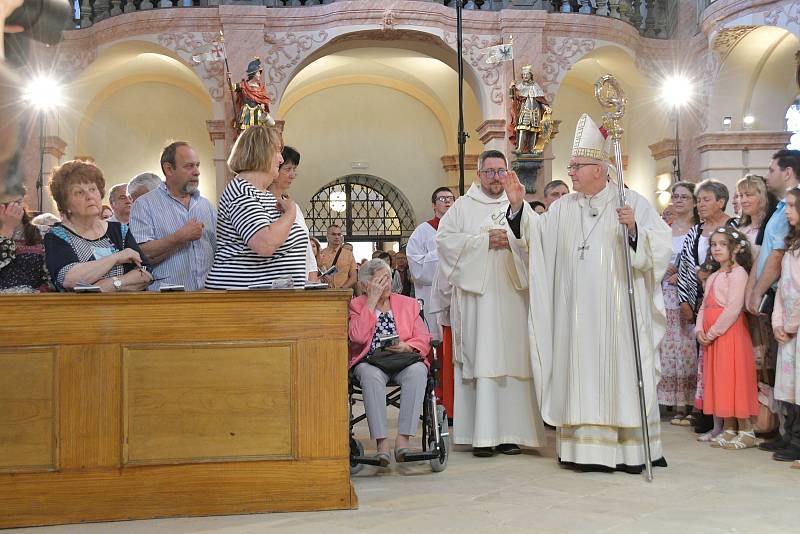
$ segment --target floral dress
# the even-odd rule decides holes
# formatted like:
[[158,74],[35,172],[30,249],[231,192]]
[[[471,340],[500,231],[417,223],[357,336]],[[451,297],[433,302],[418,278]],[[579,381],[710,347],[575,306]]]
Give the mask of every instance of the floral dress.
[[21,232],[16,232],[12,238],[0,237],[0,293],[35,293],[53,291],[50,276],[45,264],[44,246],[41,242],[31,245],[27,244]]
[[778,287],[772,321],[773,326],[779,326],[794,334],[788,342],[780,345],[778,351],[774,392],[774,399],[795,404],[800,400],[800,382],[799,378],[800,370],[797,359],[797,329],[800,322],[800,275],[800,257],[796,257],[797,251],[787,251],[784,255],[782,262],[782,272]]

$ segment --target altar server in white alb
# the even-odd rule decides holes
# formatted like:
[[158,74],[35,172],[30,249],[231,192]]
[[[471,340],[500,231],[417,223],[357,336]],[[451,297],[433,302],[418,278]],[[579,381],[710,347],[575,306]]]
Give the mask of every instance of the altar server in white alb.
[[509,204],[500,179],[510,174],[506,157],[500,151],[486,151],[479,156],[478,181],[450,208],[441,221],[437,235],[439,269],[452,287],[450,314],[453,333],[454,389],[454,418],[453,439],[456,444],[472,444],[475,456],[492,456],[495,452],[518,455],[521,446],[538,447],[544,445],[544,433],[533,385],[528,333],[527,250],[523,241],[514,237],[505,218]]
[[[553,203],[546,214],[537,217],[524,207],[524,189],[514,177],[504,182],[511,205],[509,221],[514,229],[521,220],[522,235],[529,243],[530,253],[532,342],[537,344],[532,364],[544,420],[557,427],[557,456],[562,463],[576,464],[582,470],[615,469],[641,473],[645,459],[643,446],[634,349],[630,319],[624,247],[630,247],[651,450],[654,465],[666,466],[662,451],[656,387],[660,374],[657,346],[664,333],[666,321],[660,284],[671,255],[671,232],[648,201],[634,191],[626,190],[626,207],[619,208],[618,185],[609,179],[609,138],[585,113],[578,122],[568,170],[575,191]],[[620,225],[627,225],[631,238],[627,243]],[[549,347],[546,331],[551,331]]]
[[425,318],[429,330],[436,341],[441,339],[440,327],[435,316],[432,312],[431,288],[438,264],[438,253],[436,243],[436,235],[440,220],[455,201],[454,195],[448,187],[439,187],[433,192],[431,201],[433,205],[434,217],[418,226],[411,235],[406,247],[406,254],[414,286],[414,293],[417,299],[422,299]]

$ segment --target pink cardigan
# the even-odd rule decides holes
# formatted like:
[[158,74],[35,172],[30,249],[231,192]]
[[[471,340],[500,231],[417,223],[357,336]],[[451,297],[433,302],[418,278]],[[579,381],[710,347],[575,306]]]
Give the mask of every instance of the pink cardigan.
[[[399,294],[393,293],[389,296],[390,306],[395,322],[400,341],[407,343],[418,351],[423,358],[425,365],[430,366],[426,357],[430,349],[430,343],[432,338],[420,316],[420,309],[416,299]],[[376,312],[368,308],[366,294],[352,300],[350,304],[349,321],[349,367],[351,368],[367,355],[376,328],[377,320]]]

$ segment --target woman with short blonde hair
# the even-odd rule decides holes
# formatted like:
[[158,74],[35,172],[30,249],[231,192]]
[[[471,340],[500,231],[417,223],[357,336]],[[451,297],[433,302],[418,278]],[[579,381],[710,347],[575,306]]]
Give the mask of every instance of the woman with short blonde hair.
[[217,223],[217,246],[213,265],[206,280],[206,288],[223,290],[256,286],[304,287],[307,280],[306,259],[308,236],[296,221],[296,204],[288,198],[277,198],[267,189],[277,177],[282,162],[281,151],[282,145],[280,136],[274,128],[258,125],[243,131],[234,144],[228,162],[230,168],[236,175],[227,184],[220,198]]

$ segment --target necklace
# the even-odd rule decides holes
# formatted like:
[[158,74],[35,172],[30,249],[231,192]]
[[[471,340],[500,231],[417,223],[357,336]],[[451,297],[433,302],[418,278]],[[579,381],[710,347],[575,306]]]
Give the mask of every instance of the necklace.
[[[588,244],[588,240],[600,222],[610,202],[607,202],[599,216],[592,227],[590,229],[588,234],[585,233],[584,228],[583,216],[581,212],[580,224],[581,222],[581,235],[583,240],[578,249],[580,253],[579,259],[585,259],[585,251],[589,249],[590,245]],[[598,215],[592,212],[592,209],[597,210],[596,208],[590,208],[589,212],[592,217],[596,217]],[[587,197],[590,202],[591,198]]]

